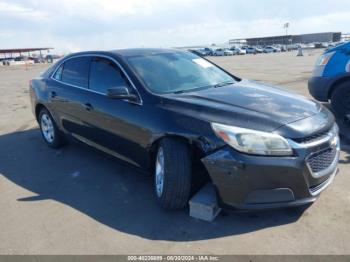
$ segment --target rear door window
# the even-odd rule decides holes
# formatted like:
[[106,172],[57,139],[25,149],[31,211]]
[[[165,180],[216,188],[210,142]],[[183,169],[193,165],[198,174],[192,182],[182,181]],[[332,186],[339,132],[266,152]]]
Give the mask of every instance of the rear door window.
[[72,85],[85,88],[88,88],[88,79],[90,62],[91,58],[89,57],[76,57],[78,58],[73,58],[68,60],[64,63],[63,68],[61,79],[62,82]]
[[62,77],[63,67],[63,63],[57,70],[54,75],[53,78],[57,80],[61,81]]
[[91,62],[90,73],[90,77],[89,88],[94,91],[101,93],[106,94],[108,89],[114,87],[123,86],[127,87],[131,93],[131,91],[124,75],[119,68],[114,62],[109,59],[101,57],[93,57]]

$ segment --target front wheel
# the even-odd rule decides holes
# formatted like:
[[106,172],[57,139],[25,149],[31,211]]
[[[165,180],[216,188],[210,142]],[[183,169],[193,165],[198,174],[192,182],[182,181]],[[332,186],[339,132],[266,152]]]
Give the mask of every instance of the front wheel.
[[331,98],[331,105],[333,110],[337,117],[338,117],[343,120],[350,114],[350,81],[346,81],[337,86],[333,92]]
[[191,187],[191,159],[189,146],[184,141],[176,139],[166,138],[161,140],[158,149],[155,162],[154,188],[157,201],[162,208],[170,210],[179,209],[183,208],[187,203],[189,199]]

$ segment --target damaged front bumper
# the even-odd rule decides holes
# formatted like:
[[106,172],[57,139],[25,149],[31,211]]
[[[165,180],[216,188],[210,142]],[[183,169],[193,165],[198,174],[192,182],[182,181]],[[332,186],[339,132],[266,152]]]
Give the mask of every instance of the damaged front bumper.
[[242,209],[260,209],[286,207],[303,205],[315,201],[320,193],[331,184],[337,172],[337,165],[339,157],[339,138],[336,136],[336,140],[307,148],[300,148],[296,150],[295,156],[285,157],[256,156],[241,153],[228,146],[226,146],[203,158],[202,160],[216,188],[222,206],[227,206]]

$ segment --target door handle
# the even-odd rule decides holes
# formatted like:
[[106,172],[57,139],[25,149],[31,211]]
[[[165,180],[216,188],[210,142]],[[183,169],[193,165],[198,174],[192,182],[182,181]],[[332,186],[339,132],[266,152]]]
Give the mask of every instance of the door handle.
[[51,91],[50,93],[50,97],[53,98],[57,97],[57,93],[55,91]]
[[93,106],[89,103],[85,103],[84,106],[87,111],[89,111],[93,110]]

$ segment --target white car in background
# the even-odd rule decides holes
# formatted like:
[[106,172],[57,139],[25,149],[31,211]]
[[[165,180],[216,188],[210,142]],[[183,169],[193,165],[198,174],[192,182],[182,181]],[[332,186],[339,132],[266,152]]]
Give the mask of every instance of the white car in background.
[[257,52],[256,48],[254,47],[249,47],[245,49],[247,54],[256,54]]
[[216,48],[218,49],[214,50],[213,55],[216,56],[224,56],[225,55],[224,50],[223,48]]
[[224,55],[231,56],[235,55],[234,54],[233,51],[230,50],[226,48],[225,50],[224,48]]
[[259,47],[255,47],[256,53],[263,53],[263,48]]
[[276,52],[276,49],[274,47],[270,46],[266,46],[263,51],[265,53],[272,53]]
[[275,50],[275,52],[282,52],[282,46],[273,46],[273,47]]
[[234,55],[244,55],[246,54],[246,50],[239,48],[234,47],[229,49],[233,52]]

